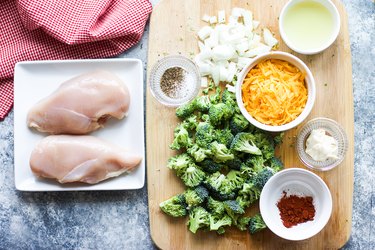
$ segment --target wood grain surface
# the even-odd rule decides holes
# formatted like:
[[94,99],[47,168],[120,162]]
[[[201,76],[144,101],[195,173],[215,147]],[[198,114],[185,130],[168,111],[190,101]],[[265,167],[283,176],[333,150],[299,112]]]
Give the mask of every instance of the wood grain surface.
[[[311,70],[315,78],[317,91],[317,95],[315,105],[307,121],[315,117],[327,117],[335,120],[343,126],[349,139],[349,149],[345,159],[342,164],[333,170],[326,172],[316,172],[326,183],[331,191],[333,200],[333,213],[326,227],[317,235],[307,240],[296,242],[287,241],[276,236],[268,229],[253,236],[233,228],[221,236],[211,233],[200,232],[195,235],[189,232],[185,224],[186,218],[175,219],[164,214],[159,208],[159,203],[172,196],[184,190],[184,186],[171,170],[166,167],[166,161],[175,153],[168,147],[173,139],[173,130],[178,121],[174,114],[176,110],[164,106],[158,103],[147,88],[146,108],[147,179],[148,183],[149,210],[151,233],[152,239],[159,248],[164,249],[338,249],[346,243],[350,235],[351,228],[354,163],[354,126],[351,57],[346,11],[340,1],[333,0],[339,11],[341,18],[341,28],[340,33],[335,43],[322,53],[311,56],[305,56],[293,52],[282,42],[278,30],[278,18],[280,10],[287,0],[259,0],[255,1],[233,0],[163,0],[154,8],[150,23],[148,60],[148,73],[157,60],[167,55],[174,55],[179,54],[189,57],[198,52],[196,32],[205,24],[200,20],[204,14],[217,15],[218,10],[226,9],[227,16],[233,7],[242,7],[253,11],[254,19],[261,21],[260,28],[267,27],[273,31],[280,42],[279,50],[289,52],[297,56],[304,61]],[[278,153],[286,167],[296,167],[305,168],[299,160],[294,147],[295,134],[300,126],[287,132],[283,143]],[[259,211],[256,204],[247,213],[253,214]]]

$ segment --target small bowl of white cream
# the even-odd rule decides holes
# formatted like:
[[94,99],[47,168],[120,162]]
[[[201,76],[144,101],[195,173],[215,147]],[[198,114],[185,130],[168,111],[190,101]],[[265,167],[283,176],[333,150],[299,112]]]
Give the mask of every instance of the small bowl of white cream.
[[300,160],[308,167],[315,170],[327,171],[339,165],[344,159],[348,146],[348,142],[346,134],[343,128],[335,121],[331,119],[321,117],[310,120],[298,132],[296,143],[296,147]]
[[309,55],[316,54],[328,48],[336,39],[339,33],[340,27],[340,16],[338,11],[334,4],[329,0],[290,0],[283,8],[280,14],[279,21],[279,26],[280,34],[283,40],[289,48],[299,53]]

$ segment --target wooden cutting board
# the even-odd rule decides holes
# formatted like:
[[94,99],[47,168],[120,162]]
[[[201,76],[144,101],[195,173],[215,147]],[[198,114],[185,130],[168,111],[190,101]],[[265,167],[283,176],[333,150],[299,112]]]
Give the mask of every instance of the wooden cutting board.
[[[298,242],[292,242],[284,240],[276,236],[268,229],[253,236],[235,229],[227,231],[225,235],[219,236],[214,233],[208,233],[200,232],[195,235],[189,232],[185,224],[186,218],[175,219],[165,215],[159,208],[158,204],[185,189],[173,172],[166,167],[166,162],[173,153],[168,146],[173,141],[173,130],[177,122],[173,108],[164,107],[155,100],[147,89],[146,111],[147,161],[147,172],[150,222],[152,239],[159,248],[164,249],[321,249],[338,249],[346,243],[350,235],[351,228],[353,183],[354,147],[354,127],[351,56],[346,12],[339,0],[332,0],[338,8],[341,18],[341,30],[339,36],[334,44],[322,53],[311,56],[304,56],[293,52],[282,42],[278,30],[278,17],[282,7],[288,0],[259,0],[255,1],[237,0],[162,0],[155,7],[151,17],[149,39],[148,66],[148,73],[157,60],[167,55],[181,54],[189,57],[198,52],[196,32],[205,24],[200,20],[204,14],[217,15],[217,11],[224,9],[228,15],[233,7],[241,7],[253,11],[254,19],[261,21],[261,27],[269,27],[275,34],[280,43],[279,50],[293,53],[305,62],[311,70],[316,80],[317,96],[314,108],[307,120],[321,116],[331,118],[339,122],[344,128],[347,133],[349,141],[349,149],[345,159],[341,165],[335,169],[328,172],[315,172],[324,179],[331,191],[333,199],[333,213],[326,227],[318,234],[312,238]],[[304,167],[300,162],[293,146],[297,128],[287,132],[279,153],[286,167]],[[259,210],[256,204],[249,213],[253,214]]]

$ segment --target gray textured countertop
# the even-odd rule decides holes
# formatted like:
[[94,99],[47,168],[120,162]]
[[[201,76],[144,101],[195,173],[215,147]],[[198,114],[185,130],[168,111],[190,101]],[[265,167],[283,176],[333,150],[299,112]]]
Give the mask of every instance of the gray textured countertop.
[[[150,237],[147,202],[147,192],[146,185],[142,190],[107,192],[76,192],[54,193],[23,193],[15,190],[14,181],[13,158],[13,111],[0,124],[0,249],[150,249],[154,247]],[[373,0],[360,0],[356,1],[344,0],[343,2],[348,12],[353,68],[354,105],[355,113],[355,179],[352,236],[344,249],[375,249],[375,156],[373,148],[375,144],[375,81],[375,4]],[[120,56],[140,58],[143,62],[146,70],[147,56],[148,26],[140,44]],[[154,5],[159,0],[152,0]]]

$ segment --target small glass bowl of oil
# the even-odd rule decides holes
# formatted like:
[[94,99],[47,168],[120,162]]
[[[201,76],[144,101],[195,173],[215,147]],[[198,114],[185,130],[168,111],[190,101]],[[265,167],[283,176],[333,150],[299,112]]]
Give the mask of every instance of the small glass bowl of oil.
[[340,27],[340,16],[336,7],[330,0],[290,0],[283,8],[280,14],[279,21],[279,28],[281,36],[283,40],[289,48],[301,54],[310,55],[320,53],[331,45],[336,39],[339,33]]

